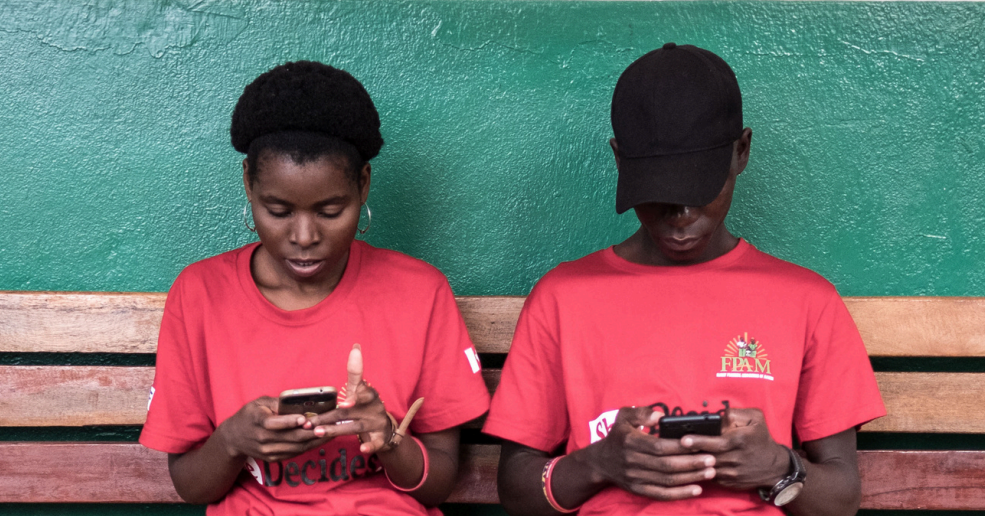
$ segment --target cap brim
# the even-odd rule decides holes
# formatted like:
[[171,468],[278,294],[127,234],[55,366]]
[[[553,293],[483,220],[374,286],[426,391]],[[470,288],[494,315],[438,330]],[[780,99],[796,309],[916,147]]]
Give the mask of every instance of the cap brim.
[[620,157],[617,188],[616,211],[620,214],[639,204],[650,203],[665,203],[689,206],[703,206],[713,202],[723,188],[729,173],[733,148],[732,143],[712,149],[688,153],[638,158],[630,158]]

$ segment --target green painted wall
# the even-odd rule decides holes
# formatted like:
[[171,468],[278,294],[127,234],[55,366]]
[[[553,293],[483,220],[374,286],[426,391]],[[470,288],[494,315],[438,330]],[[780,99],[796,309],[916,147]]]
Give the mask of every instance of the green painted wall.
[[734,66],[745,94],[747,124],[754,129],[752,163],[740,180],[731,227],[761,248],[818,270],[851,295],[982,295],[985,291],[983,232],[985,168],[985,101],[985,5],[960,3],[631,3],[499,2],[103,0],[96,2],[9,0],[0,5],[0,82],[6,106],[0,112],[0,228],[0,289],[164,291],[185,264],[244,243],[250,238],[239,221],[243,202],[239,156],[228,144],[229,115],[242,87],[264,70],[290,59],[317,59],[347,69],[363,81],[380,108],[386,145],[374,164],[372,243],[408,252],[441,267],[461,294],[525,294],[536,279],[555,264],[621,240],[634,228],[633,214],[614,215],[614,168],[608,147],[608,104],[617,75],[631,60],[666,41],[694,43],[714,50]]
[[[740,179],[730,226],[760,248],[822,272],[847,295],[985,295],[985,54],[985,3],[694,2],[664,3],[453,1],[93,0],[86,2],[7,0],[0,4],[0,175],[0,289],[165,291],[183,265],[250,241],[239,217],[244,203],[238,154],[228,144],[229,115],[242,88],[259,73],[288,60],[315,59],[349,70],[367,86],[381,113],[386,146],[374,163],[372,244],[404,251],[441,267],[459,294],[522,294],[553,265],[620,241],[635,228],[633,214],[614,215],[615,168],[609,150],[608,104],[617,75],[635,58],[669,40],[713,49],[734,66],[744,93],[746,122],[754,131],[751,165]],[[0,512],[23,514],[116,514],[130,509],[0,505]]]

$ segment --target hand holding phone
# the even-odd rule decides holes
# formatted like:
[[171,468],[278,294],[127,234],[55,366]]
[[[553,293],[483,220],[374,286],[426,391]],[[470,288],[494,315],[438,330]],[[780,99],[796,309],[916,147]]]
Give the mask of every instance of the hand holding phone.
[[336,409],[337,402],[337,392],[335,388],[330,386],[285,390],[280,395],[278,401],[278,414],[301,414],[308,418]]

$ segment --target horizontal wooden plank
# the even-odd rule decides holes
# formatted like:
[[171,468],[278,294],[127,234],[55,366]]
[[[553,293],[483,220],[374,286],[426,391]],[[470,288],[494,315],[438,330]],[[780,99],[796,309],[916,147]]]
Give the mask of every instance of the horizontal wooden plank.
[[0,442],[0,502],[28,503],[65,502],[100,502],[165,503],[181,501],[174,489],[168,472],[166,454],[147,449],[136,443],[17,442],[16,442]]
[[508,353],[514,331],[525,297],[499,296],[461,296],[456,299],[471,338],[477,350],[481,353]]
[[[138,425],[145,421],[147,394],[153,379],[153,367],[103,366],[0,366],[0,426]],[[889,415],[864,426],[862,431],[946,433],[985,433],[985,412],[966,409],[975,406],[985,397],[985,373],[889,373],[881,372],[876,375]],[[493,393],[500,380],[500,369],[483,370],[483,376],[489,390]],[[481,428],[484,417],[466,424],[466,428]]]
[[985,451],[863,451],[858,453],[863,495],[862,508],[871,509],[975,510],[985,510]]
[[[148,450],[135,443],[13,443],[0,443],[0,503],[120,503],[167,503],[179,501],[168,476],[165,454]],[[863,489],[863,508],[880,509],[985,510],[985,451],[861,451],[859,460]],[[449,501],[455,503],[499,503],[495,485],[495,473],[500,447],[492,445],[464,446],[458,484]]]
[[870,356],[985,356],[985,297],[845,297],[844,301],[857,325]]
[[[0,352],[154,353],[166,297],[164,293],[41,292],[0,291]],[[505,296],[457,297],[464,319],[477,349],[484,353],[504,353],[508,351],[513,332],[524,298]]]
[[0,352],[81,352],[154,353],[166,295],[155,293],[0,292]]
[[[145,422],[149,389],[154,379],[154,368],[147,366],[0,366],[0,427],[115,425],[139,425]],[[483,370],[483,376],[491,392],[499,384],[500,370]],[[466,428],[481,428],[484,416],[467,424]]]
[[[154,353],[165,293],[99,293],[0,292],[0,352],[81,352]],[[985,356],[985,306],[985,298],[931,297],[846,297],[845,302],[857,323],[870,355],[877,356]],[[508,351],[513,329],[525,298],[504,296],[466,296],[456,298],[478,351],[485,353],[504,353]]]
[[497,488],[497,473],[500,451],[500,445],[463,445],[461,449],[460,464],[457,485],[447,501],[451,503],[461,503],[490,504],[499,503]]
[[927,433],[985,433],[985,412],[976,409],[985,398],[985,373],[922,373],[912,372],[902,373],[880,372],[876,376],[888,415],[864,426],[863,431]]
[[96,425],[135,425],[145,423],[149,389],[153,381],[154,367],[96,366],[0,366],[0,426],[73,426]]

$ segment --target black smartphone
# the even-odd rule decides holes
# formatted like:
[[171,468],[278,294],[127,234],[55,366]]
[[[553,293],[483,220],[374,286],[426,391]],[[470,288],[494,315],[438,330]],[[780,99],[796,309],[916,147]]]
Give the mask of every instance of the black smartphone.
[[300,414],[310,417],[335,409],[337,404],[337,390],[333,387],[325,386],[312,388],[287,390],[280,394],[278,402],[278,414]]
[[678,439],[688,434],[695,435],[717,436],[721,435],[721,416],[718,414],[698,414],[696,415],[668,416],[663,417],[658,421],[659,435],[660,438]]

